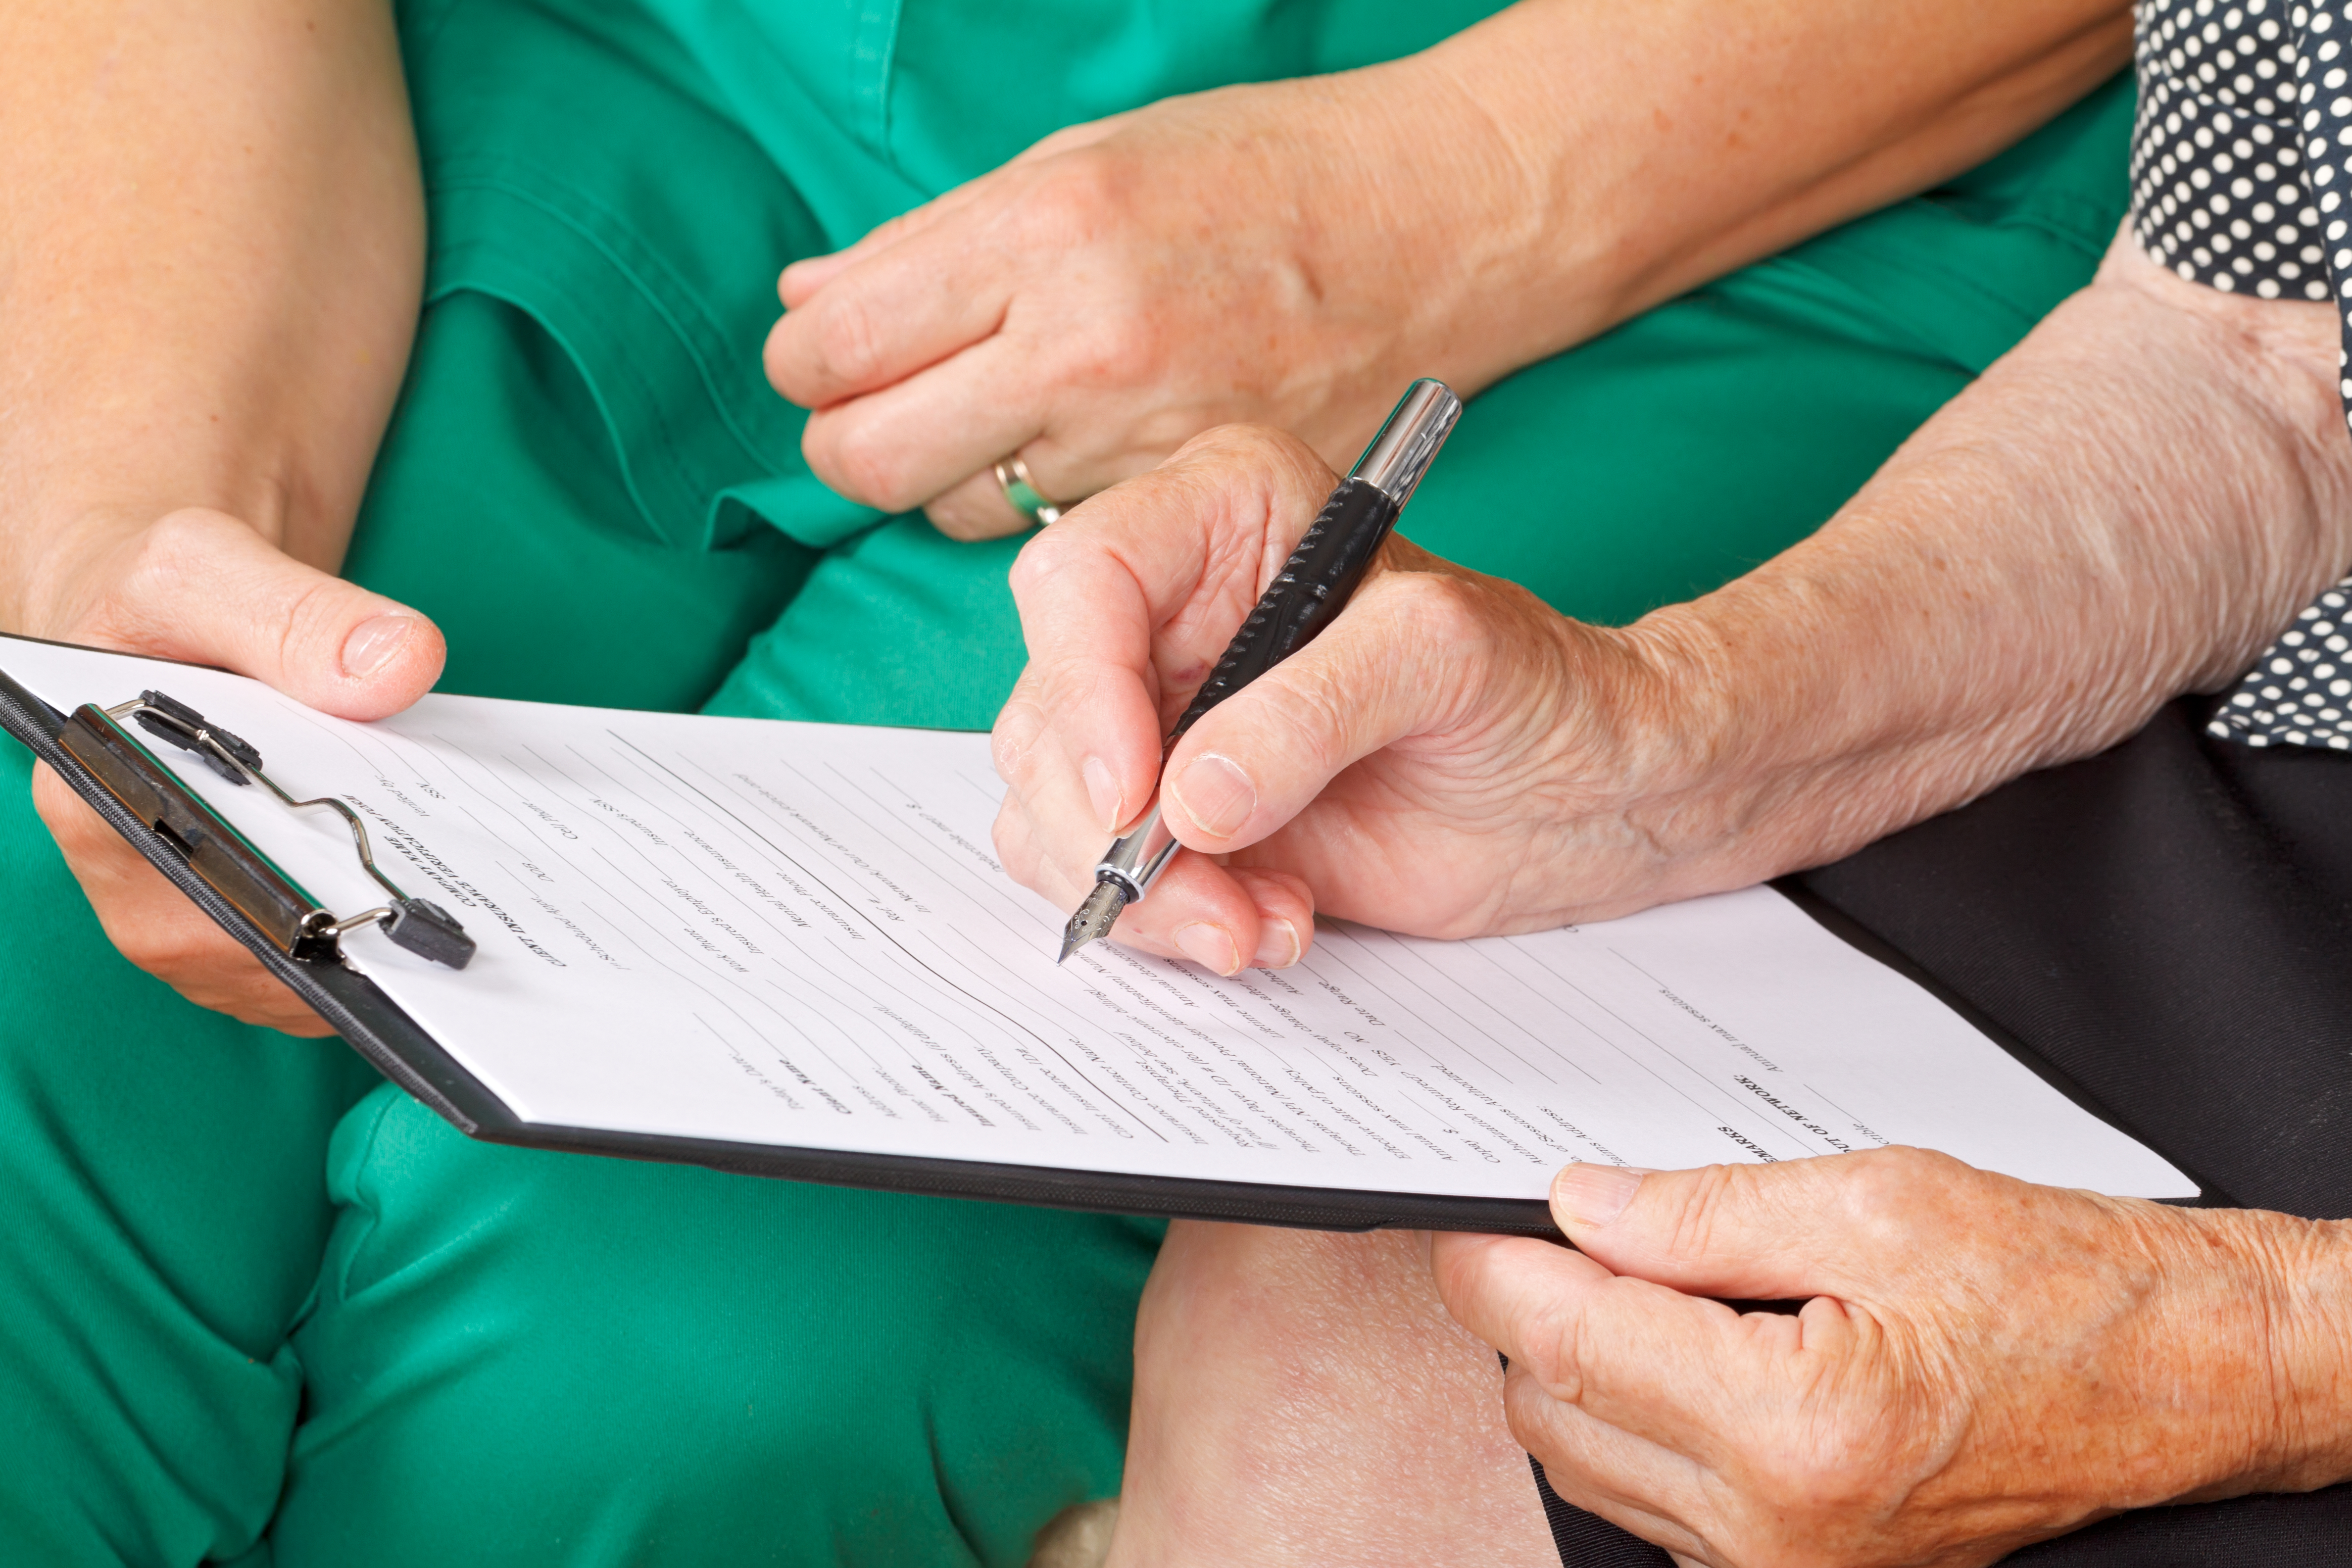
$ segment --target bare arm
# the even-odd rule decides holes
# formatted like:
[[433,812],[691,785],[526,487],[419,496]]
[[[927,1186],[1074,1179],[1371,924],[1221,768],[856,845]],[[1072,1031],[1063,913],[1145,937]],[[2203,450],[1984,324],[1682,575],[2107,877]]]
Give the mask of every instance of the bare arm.
[[1815,538],[1710,597],[1651,616],[1635,634],[1671,684],[1711,692],[1716,770],[1748,781],[1741,804],[1717,822],[1718,843],[1757,877],[1831,858],[2028,771],[2092,753],[2127,737],[2172,696],[2225,686],[2352,557],[2352,456],[2336,389],[2338,326],[2329,305],[2240,300],[2173,277],[2119,238],[2097,279],[1919,432]]
[[[2171,277],[2120,241],[2095,280],[1931,421],[1821,533],[1717,593],[1615,631],[1566,621],[1521,591],[1393,544],[1389,563],[1328,633],[1198,724],[1168,760],[1167,821],[1192,850],[1120,929],[1142,946],[1171,952],[1187,925],[1193,957],[1280,962],[1309,940],[1308,908],[1435,936],[1538,928],[1748,884],[1836,857],[2028,770],[2095,752],[2130,733],[2171,695],[2225,683],[2352,557],[2352,453],[2336,404],[2335,327],[2329,307],[2233,299]],[[1160,726],[1198,682],[1331,481],[1296,441],[1225,431],[1160,470],[1108,493],[1030,543],[1013,574],[1033,659],[996,729],[999,763],[1012,787],[997,831],[1009,867],[1067,907],[1083,892],[1108,816],[1139,813],[1158,776]]]
[[335,568],[404,366],[421,284],[424,216],[414,145],[387,7],[362,0],[269,0],[147,5],[79,1],[13,6],[0,18],[0,626],[56,632],[100,592],[86,577],[93,556],[167,511],[201,505],[231,514],[310,565]]
[[950,533],[1005,532],[1015,525],[986,468],[1018,449],[1050,493],[1074,499],[1146,468],[1201,429],[1237,420],[1297,433],[1334,466],[1346,461],[1406,380],[1434,374],[1470,393],[1688,288],[1968,167],[2049,119],[2128,59],[2129,9],[2118,0],[1526,0],[1422,54],[1360,71],[1196,93],[1066,132],[837,255],[797,264],[782,279],[789,312],[770,343],[770,374],[788,397],[814,408],[805,447],[820,475],[845,492],[894,510],[923,503]]
[[[388,6],[365,0],[44,1],[0,9],[0,629],[224,665],[270,681],[312,705],[362,719],[398,710],[430,686],[441,665],[440,636],[423,617],[333,578],[404,365],[422,284],[423,211],[415,153]],[[204,1000],[257,1018],[316,1029],[307,1015],[44,774],[36,796],[124,951]]]

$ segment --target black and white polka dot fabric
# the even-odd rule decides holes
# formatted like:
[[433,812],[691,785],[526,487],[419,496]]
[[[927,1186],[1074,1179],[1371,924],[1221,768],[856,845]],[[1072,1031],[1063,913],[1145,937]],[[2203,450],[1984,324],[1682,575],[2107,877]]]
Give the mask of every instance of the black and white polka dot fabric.
[[[2352,350],[2352,0],[2286,5],[2283,0],[2137,0],[2136,20],[2139,104],[2132,155],[2133,234],[2144,252],[2186,279],[2263,299],[2332,300],[2345,314],[2346,347]],[[2289,744],[2352,752],[2352,575],[2346,576],[2297,618],[2230,696],[2210,725],[2215,735],[2255,745]],[[2347,425],[2352,428],[2352,354],[2339,351]]]

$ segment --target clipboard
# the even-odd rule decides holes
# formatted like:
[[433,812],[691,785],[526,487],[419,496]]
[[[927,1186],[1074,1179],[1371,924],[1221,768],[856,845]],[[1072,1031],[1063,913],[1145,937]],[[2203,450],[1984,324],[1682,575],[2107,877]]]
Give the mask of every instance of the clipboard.
[[[342,963],[333,929],[404,913],[390,906],[340,919],[322,910],[174,775],[133,728],[135,724],[226,773],[233,761],[266,784],[259,756],[224,731],[207,731],[200,715],[158,692],[61,713],[0,670],[0,729],[31,750],[170,882],[293,991],[375,1068],[466,1135],[488,1143],[700,1166],[720,1172],[866,1189],[1087,1211],[1349,1231],[1395,1228],[1448,1229],[1562,1239],[1543,1201],[1291,1186],[747,1142],[551,1124],[523,1119],[365,975]],[[1773,886],[1835,936],[1921,986],[2074,1104],[2111,1126],[2115,1120],[2049,1064],[1917,965],[1803,889],[1784,881]],[[421,899],[415,903],[425,955],[462,965],[459,949],[432,919],[457,923]],[[2202,1192],[2196,1204],[2227,1202],[2190,1172]],[[366,836],[352,819],[362,860]]]

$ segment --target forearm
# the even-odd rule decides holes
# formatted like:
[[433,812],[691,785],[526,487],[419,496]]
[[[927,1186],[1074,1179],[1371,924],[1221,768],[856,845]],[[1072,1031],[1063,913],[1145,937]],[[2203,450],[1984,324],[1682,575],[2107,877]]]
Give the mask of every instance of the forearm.
[[182,506],[213,507],[242,519],[299,558],[331,571],[340,556],[405,362],[422,276],[423,216],[415,151],[388,7],[361,0],[251,0],[144,5],[79,0],[11,7],[0,15],[0,628],[53,632],[74,617],[78,574],[138,527]]
[[1427,207],[1465,207],[1435,228],[1455,250],[1428,304],[1445,314],[1457,381],[1472,389],[1736,268],[1946,178],[2018,140],[2128,62],[2131,18],[2120,0],[1883,0],[1608,3],[1604,0],[1528,0],[1418,56],[1364,74],[1394,117],[1366,133],[1394,142],[1398,168],[1419,165],[1431,178],[1400,203],[1399,221],[1428,220]]
[[1756,876],[1820,862],[1969,798],[2018,773],[2099,751],[2131,733],[2172,696],[2226,684],[2352,555],[2352,452],[2336,403],[2335,323],[2329,308],[2232,299],[2174,279],[2119,244],[2099,279],[1926,426],[1820,534],[1714,595],[1652,616],[1630,634],[1702,708],[1710,759],[1746,790],[1719,825]]

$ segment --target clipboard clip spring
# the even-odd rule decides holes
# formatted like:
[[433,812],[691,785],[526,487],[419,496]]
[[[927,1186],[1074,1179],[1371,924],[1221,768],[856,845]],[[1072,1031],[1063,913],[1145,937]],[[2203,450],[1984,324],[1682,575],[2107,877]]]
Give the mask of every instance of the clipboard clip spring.
[[344,819],[363,869],[388,896],[387,903],[340,920],[325,910],[310,909],[299,917],[298,945],[331,946],[345,933],[376,923],[395,944],[431,961],[463,970],[478,949],[458,921],[436,902],[409,896],[377,866],[365,824],[346,802],[331,796],[299,801],[267,774],[260,752],[241,737],[213,724],[194,709],[159,691],[146,690],[137,700],[104,710],[106,716],[119,723],[128,719],[152,736],[194,755],[226,782],[242,787],[257,782],[290,811],[331,810]]

